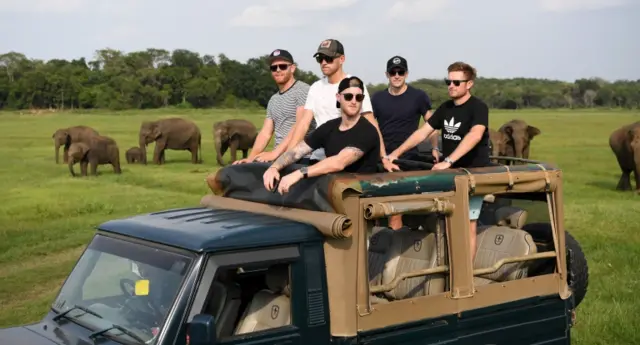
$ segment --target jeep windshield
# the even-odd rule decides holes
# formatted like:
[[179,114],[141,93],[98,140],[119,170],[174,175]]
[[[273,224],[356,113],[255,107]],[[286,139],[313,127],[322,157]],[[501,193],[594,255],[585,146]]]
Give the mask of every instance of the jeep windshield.
[[126,344],[154,344],[164,324],[167,314],[174,302],[193,260],[191,256],[153,246],[136,243],[98,234],[93,239],[67,279],[51,307],[58,314],[54,320],[68,319],[93,331],[92,338],[109,337]]

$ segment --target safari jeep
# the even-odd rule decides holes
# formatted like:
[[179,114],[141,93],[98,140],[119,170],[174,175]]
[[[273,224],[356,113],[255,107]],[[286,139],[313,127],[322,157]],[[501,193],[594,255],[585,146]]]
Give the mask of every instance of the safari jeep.
[[[156,344],[161,345],[284,344],[568,344],[577,306],[587,290],[587,264],[577,242],[565,231],[563,219],[562,171],[550,165],[526,162],[518,165],[436,171],[409,171],[363,175],[341,173],[302,180],[285,195],[264,189],[262,177],[267,165],[256,163],[225,167],[205,180],[212,193],[203,197],[199,207],[172,209],[103,223],[67,278],[42,322],[0,330],[0,344]],[[468,202],[471,195],[486,196],[478,229],[476,259],[471,262]],[[383,226],[388,216],[403,213],[405,228],[392,230]],[[299,167],[286,168],[283,175]]]

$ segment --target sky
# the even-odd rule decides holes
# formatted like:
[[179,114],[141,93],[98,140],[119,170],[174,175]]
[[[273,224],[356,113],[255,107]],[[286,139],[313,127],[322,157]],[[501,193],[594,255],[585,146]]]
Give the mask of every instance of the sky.
[[319,66],[312,57],[321,41],[327,38],[339,39],[345,46],[345,72],[361,77],[367,83],[386,83],[384,72],[387,60],[396,54],[407,58],[409,67],[409,81],[421,78],[445,78],[447,65],[455,61],[464,61],[476,67],[479,76],[500,78],[527,77],[573,81],[578,78],[599,77],[609,80],[623,79],[640,80],[640,0],[328,0],[181,0],[0,0],[0,54],[12,51],[24,53],[27,57],[47,60],[54,58],[94,58],[96,50],[108,47],[126,52],[148,48],[187,49],[216,56],[221,53],[244,63],[249,58],[271,53],[274,49],[285,49],[291,52],[299,67],[320,75]]

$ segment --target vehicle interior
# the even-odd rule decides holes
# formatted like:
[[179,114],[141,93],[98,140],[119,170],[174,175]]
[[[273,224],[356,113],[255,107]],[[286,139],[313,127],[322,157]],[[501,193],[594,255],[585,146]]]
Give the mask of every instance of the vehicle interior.
[[215,317],[218,338],[223,338],[291,325],[291,309],[290,268],[289,264],[275,264],[269,266],[220,268],[208,294],[203,311]]

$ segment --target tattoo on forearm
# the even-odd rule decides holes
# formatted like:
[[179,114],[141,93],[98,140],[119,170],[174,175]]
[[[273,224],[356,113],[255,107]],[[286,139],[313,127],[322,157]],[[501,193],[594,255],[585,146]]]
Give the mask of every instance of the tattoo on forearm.
[[271,166],[279,170],[295,162],[301,158],[308,153],[309,153],[313,150],[303,141],[296,145],[293,149],[286,152],[281,155]]
[[360,149],[355,147],[349,146],[343,149],[349,153],[348,159],[348,163],[350,164],[356,161],[361,158],[364,154],[364,152]]

